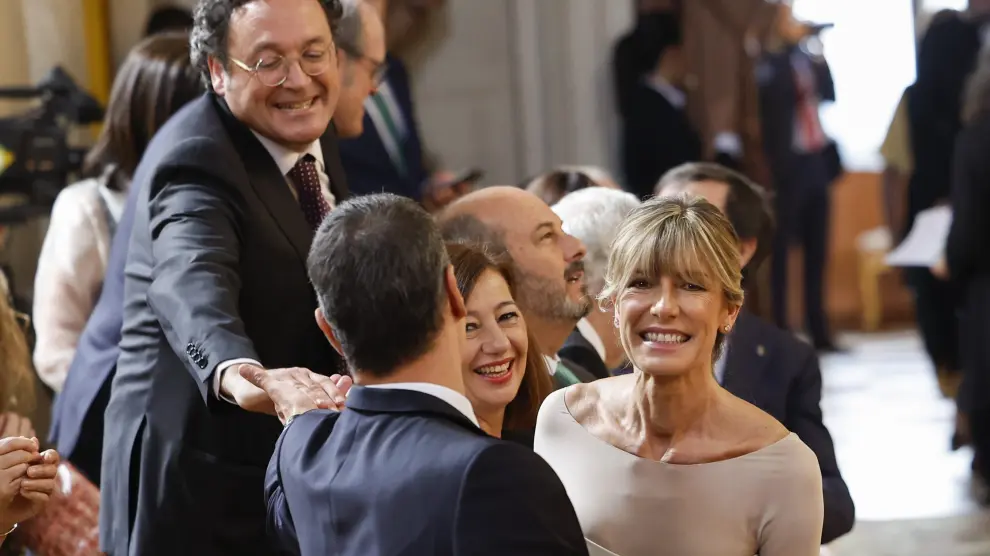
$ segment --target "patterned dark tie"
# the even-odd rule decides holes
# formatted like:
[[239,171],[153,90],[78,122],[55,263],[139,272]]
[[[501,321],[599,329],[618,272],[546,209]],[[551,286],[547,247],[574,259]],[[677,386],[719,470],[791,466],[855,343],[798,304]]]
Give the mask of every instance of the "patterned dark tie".
[[311,154],[305,154],[296,164],[288,174],[297,192],[300,205],[306,219],[313,229],[317,229],[331,209],[330,205],[323,196],[315,160]]

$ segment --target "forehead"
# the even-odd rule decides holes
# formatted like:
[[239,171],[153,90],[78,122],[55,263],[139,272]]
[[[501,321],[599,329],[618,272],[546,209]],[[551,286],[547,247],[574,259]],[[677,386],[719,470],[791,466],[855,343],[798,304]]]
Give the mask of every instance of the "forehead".
[[235,9],[231,16],[229,37],[228,38],[230,51],[251,52],[265,48],[280,50],[290,50],[314,41],[328,41],[332,39],[329,24],[324,10],[318,0],[255,0]]
[[385,57],[385,39],[383,26],[377,12],[374,7],[366,3],[362,3],[361,8],[361,15],[365,55],[376,61],[382,61]]
[[502,203],[497,211],[497,217],[501,225],[508,235],[518,235],[529,237],[537,228],[546,223],[550,223],[559,228],[561,224],[561,220],[548,205],[533,194],[517,195],[512,199]]
[[505,279],[497,272],[491,269],[486,269],[478,278],[467,299],[467,303],[473,306],[482,306],[486,307],[507,301],[511,301],[512,297]]

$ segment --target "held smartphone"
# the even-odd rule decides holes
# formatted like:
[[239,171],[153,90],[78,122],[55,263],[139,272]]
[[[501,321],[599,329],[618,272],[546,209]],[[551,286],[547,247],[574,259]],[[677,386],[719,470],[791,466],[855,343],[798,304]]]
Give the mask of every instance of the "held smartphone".
[[439,185],[439,189],[454,188],[462,188],[474,184],[484,177],[484,173],[482,170],[475,168],[460,172],[452,179]]

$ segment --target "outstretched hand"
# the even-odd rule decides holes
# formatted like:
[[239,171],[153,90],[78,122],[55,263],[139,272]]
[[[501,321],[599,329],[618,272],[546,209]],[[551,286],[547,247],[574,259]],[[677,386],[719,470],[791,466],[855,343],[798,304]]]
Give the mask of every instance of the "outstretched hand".
[[285,426],[295,417],[313,409],[328,409],[343,410],[346,394],[353,383],[349,376],[333,375],[328,377],[310,372],[303,369],[289,369],[267,370],[251,365],[241,365],[238,369],[240,376],[259,389],[270,399],[274,412]]

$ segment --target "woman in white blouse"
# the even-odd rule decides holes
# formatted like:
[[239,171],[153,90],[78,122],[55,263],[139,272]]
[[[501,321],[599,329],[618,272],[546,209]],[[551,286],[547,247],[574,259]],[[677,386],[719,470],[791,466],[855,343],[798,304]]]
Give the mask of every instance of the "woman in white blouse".
[[552,393],[543,404],[538,419],[534,449],[553,467],[566,488],[593,552],[603,549],[622,556],[818,556],[824,510],[820,469],[813,451],[768,414],[725,391],[713,377],[713,365],[743,303],[737,238],[731,225],[717,208],[701,199],[655,198],[636,208],[618,228],[609,258],[601,300],[613,304],[617,331],[634,373],[576,385]]
[[57,392],[61,391],[80,336],[100,294],[115,225],[121,214],[132,176],[150,139],[172,114],[203,91],[200,76],[189,60],[189,39],[186,33],[167,33],[145,39],[132,50],[117,74],[99,138],[85,160],[84,173],[88,178],[66,187],[56,199],[39,259],[34,288],[33,319],[36,337],[33,360],[40,379]]

